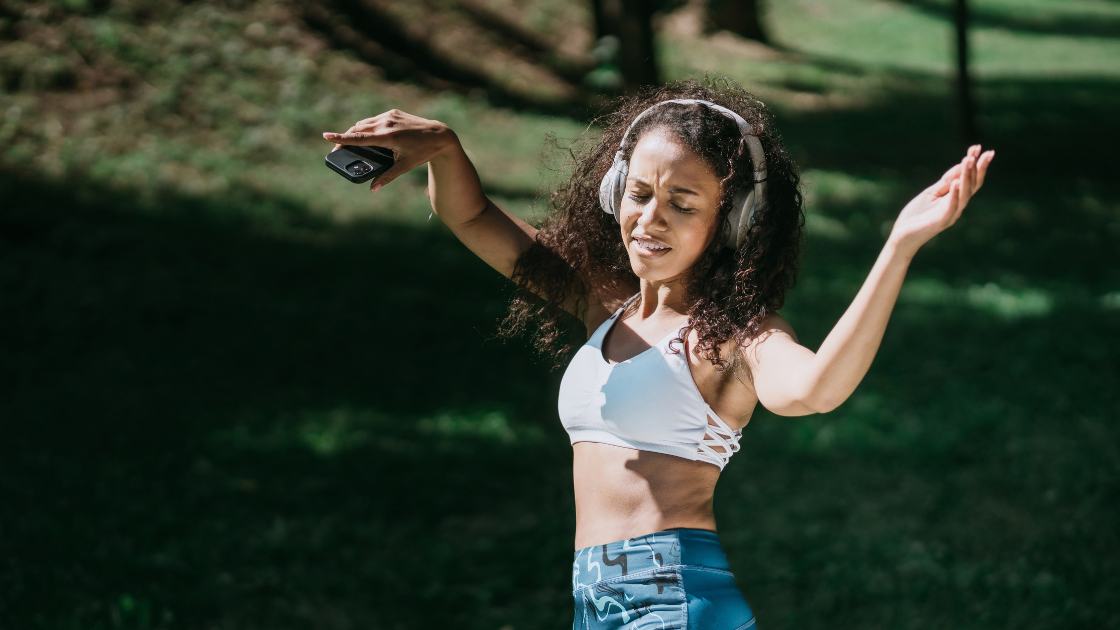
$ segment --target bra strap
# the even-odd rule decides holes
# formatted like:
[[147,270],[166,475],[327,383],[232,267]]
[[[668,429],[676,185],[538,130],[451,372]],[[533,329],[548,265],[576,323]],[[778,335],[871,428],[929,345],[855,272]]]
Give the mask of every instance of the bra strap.
[[598,337],[600,338],[598,343],[601,345],[602,340],[611,326],[612,322],[619,317],[623,310],[636,298],[640,295],[640,292],[631,297],[621,306],[606,320],[599,326],[588,341],[587,343],[590,344]]

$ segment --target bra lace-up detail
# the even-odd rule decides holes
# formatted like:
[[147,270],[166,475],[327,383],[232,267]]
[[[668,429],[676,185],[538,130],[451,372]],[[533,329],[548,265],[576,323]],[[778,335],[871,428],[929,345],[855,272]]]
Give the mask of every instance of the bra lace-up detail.
[[[726,465],[732,455],[740,449],[739,442],[742,433],[740,429],[733,430],[715,414],[711,407],[707,405],[708,421],[703,438],[697,450],[704,453],[710,458],[717,458],[722,462],[721,469]],[[723,450],[715,450],[719,447]]]
[[558,403],[559,416],[573,443],[589,441],[672,455],[695,461],[704,461],[722,469],[739,448],[740,430],[732,430],[707,404],[693,380],[686,353],[670,351],[669,344],[681,331],[675,331],[646,351],[618,363],[610,363],[603,357],[602,348],[604,337],[634,296],[597,329],[585,345],[578,350],[563,376]]

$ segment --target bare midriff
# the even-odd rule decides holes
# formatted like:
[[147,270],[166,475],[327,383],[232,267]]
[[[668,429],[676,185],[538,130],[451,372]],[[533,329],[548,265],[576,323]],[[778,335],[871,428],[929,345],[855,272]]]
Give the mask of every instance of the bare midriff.
[[669,455],[592,442],[577,442],[574,446],[574,485],[576,505],[575,550],[636,537],[670,528],[693,528],[714,531],[713,494],[721,470],[712,464]]

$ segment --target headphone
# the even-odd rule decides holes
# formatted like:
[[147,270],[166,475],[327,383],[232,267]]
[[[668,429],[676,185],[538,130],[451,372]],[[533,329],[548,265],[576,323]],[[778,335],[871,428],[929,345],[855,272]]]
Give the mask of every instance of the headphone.
[[756,169],[753,174],[754,185],[751,189],[737,191],[734,196],[732,209],[727,218],[730,225],[726,247],[737,249],[745,242],[755,214],[767,206],[766,193],[767,168],[762,145],[752,127],[737,113],[727,108],[706,100],[684,99],[674,99],[657,103],[640,113],[629,126],[616,153],[612,164],[600,183],[599,199],[602,210],[619,221],[619,211],[629,167],[623,156],[627,140],[635,125],[652,110],[667,103],[675,103],[684,105],[703,104],[736,122],[747,143],[752,162]]

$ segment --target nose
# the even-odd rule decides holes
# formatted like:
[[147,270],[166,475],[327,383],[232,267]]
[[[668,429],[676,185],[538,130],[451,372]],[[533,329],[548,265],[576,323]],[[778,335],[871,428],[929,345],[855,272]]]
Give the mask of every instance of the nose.
[[638,225],[645,230],[652,227],[658,227],[664,225],[663,209],[663,205],[658,199],[656,195],[651,195],[647,201],[641,208],[637,221]]

